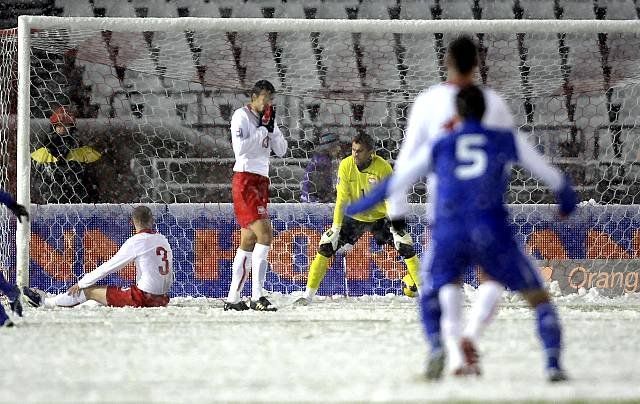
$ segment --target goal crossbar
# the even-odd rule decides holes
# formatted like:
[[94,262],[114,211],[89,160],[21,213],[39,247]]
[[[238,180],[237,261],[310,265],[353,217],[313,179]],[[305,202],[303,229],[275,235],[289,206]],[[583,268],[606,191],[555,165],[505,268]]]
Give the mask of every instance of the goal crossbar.
[[466,20],[460,19],[438,20],[379,20],[359,19],[355,20],[337,19],[328,19],[244,18],[208,18],[194,17],[172,18],[124,18],[19,16],[19,24],[25,24],[31,28],[64,28],[100,30],[120,29],[130,32],[138,32],[158,30],[178,32],[188,30],[205,30],[245,32],[260,31],[265,32],[272,31],[289,32],[306,31],[374,33],[383,32],[406,33],[476,33],[521,32],[542,33],[555,32],[576,33],[599,32],[640,32],[640,20],[515,20],[511,19],[495,20]]

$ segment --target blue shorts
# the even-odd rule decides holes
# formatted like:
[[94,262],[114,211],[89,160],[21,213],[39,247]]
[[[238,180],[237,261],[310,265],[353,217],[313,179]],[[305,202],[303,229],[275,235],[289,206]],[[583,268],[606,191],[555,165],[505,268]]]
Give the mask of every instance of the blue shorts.
[[423,276],[425,288],[437,290],[446,284],[457,282],[469,267],[479,265],[492,278],[514,291],[531,290],[543,288],[543,283],[537,270],[514,238],[509,228],[506,226],[498,231],[485,231],[474,229],[479,231],[449,232],[434,233],[429,250],[423,261]]

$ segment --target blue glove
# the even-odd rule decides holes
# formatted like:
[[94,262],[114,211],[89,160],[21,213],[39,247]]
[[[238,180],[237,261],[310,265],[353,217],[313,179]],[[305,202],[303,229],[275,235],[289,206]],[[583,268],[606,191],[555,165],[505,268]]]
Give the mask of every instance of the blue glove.
[[575,211],[577,202],[577,197],[575,191],[573,190],[572,183],[569,177],[565,177],[565,179],[562,188],[556,194],[556,198],[559,204],[560,208],[560,215],[564,216],[568,216]]
[[387,190],[389,185],[390,177],[388,177],[380,182],[365,195],[361,198],[347,205],[345,209],[345,215],[350,216],[369,210],[387,198]]

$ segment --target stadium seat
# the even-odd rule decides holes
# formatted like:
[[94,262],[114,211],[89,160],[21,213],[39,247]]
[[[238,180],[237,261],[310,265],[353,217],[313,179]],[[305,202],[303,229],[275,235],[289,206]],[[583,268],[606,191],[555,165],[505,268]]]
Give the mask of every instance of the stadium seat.
[[[409,88],[419,91],[440,82],[440,77],[438,73],[438,63],[436,55],[434,51],[435,44],[433,35],[424,35],[404,34],[401,41],[406,48],[406,53],[405,64],[409,67],[406,78]],[[444,44],[445,49],[449,39],[454,36],[446,35]]]
[[430,20],[432,17],[430,10],[431,4],[427,3],[422,0],[408,0],[401,3],[400,14],[400,19]]
[[313,53],[311,42],[308,34],[283,32],[278,35],[278,46],[282,48],[282,63],[287,68],[286,84],[292,88],[293,92],[314,91],[320,88],[320,82],[316,66],[317,62],[316,57]]
[[[520,3],[524,11],[524,18],[531,19],[555,19],[554,8],[554,4],[553,0],[521,0]],[[564,18],[572,18],[565,15]],[[565,3],[561,1],[560,3]]]
[[351,103],[346,100],[337,99],[330,102],[325,101],[320,103],[320,106],[317,123],[325,130],[334,130],[336,125],[350,126],[352,122],[352,118]]
[[100,8],[104,8],[105,12],[105,17],[135,17],[135,12],[132,3],[121,1],[116,2],[105,0],[95,0],[93,6],[94,9]]
[[[303,19],[305,18],[304,9],[306,7],[317,7],[316,3],[303,0],[288,0],[284,5],[280,7],[280,13],[276,15],[276,17],[283,18],[294,18]],[[319,0],[317,3],[320,4]]]
[[387,20],[391,17],[389,17],[388,7],[392,7],[396,5],[396,1],[390,0],[377,0],[375,1],[363,2],[359,5],[358,18],[361,19],[380,19]]
[[363,64],[367,68],[365,84],[371,89],[377,89],[381,90],[392,89],[397,89],[401,87],[401,83],[397,63],[392,63],[398,59],[395,50],[395,43],[393,34],[367,34],[361,36],[360,42],[364,52],[362,59]]
[[561,5],[564,9],[565,12],[564,19],[595,19],[594,7],[585,7],[582,2],[566,1],[562,1]]
[[148,9],[147,17],[178,17],[176,4],[172,1],[173,2],[168,2],[165,0],[145,0],[139,3],[142,7],[142,5]]
[[486,59],[487,71],[487,84],[508,98],[520,98],[522,95],[522,90],[521,77],[519,68],[520,58],[516,40],[514,35],[506,34],[491,34],[484,37],[484,45],[487,49]]
[[323,63],[326,68],[326,82],[328,87],[332,89],[341,89],[345,91],[359,90],[362,88],[358,74],[358,68],[353,47],[353,40],[351,34],[347,33],[321,33],[319,39],[320,46],[324,47],[323,58]]
[[204,97],[202,102],[203,102],[204,113],[206,116],[206,121],[220,125],[230,125],[230,120],[232,115],[235,110],[243,106],[248,101],[248,97],[244,94],[224,93],[217,93],[209,97]]
[[555,124],[567,121],[567,111],[565,105],[565,98],[559,94],[554,96],[546,96],[536,97],[534,100],[535,108],[533,116],[534,116],[534,124],[544,125],[549,124]]
[[469,1],[459,0],[455,0],[450,2],[441,2],[442,12],[442,19],[472,19],[473,17],[471,9],[471,5]]
[[176,8],[184,7],[188,7],[189,12],[189,16],[194,17],[201,17],[218,18],[220,17],[219,10],[220,6],[218,2],[207,2],[199,1],[195,2],[190,0],[181,0],[176,3]]
[[254,18],[263,18],[262,9],[264,7],[268,7],[270,2],[254,2],[248,1],[246,2],[234,2],[235,4],[233,7],[233,17]]
[[384,125],[390,123],[390,116],[393,116],[393,113],[387,109],[387,103],[383,101],[372,101],[364,103],[363,116],[362,123],[367,125],[371,125],[376,127]]
[[83,60],[78,60],[77,65],[83,69],[83,81],[84,83],[92,86],[91,99],[91,103],[99,103],[101,106],[107,103],[109,98],[115,90],[121,89],[120,84],[109,65],[97,63],[93,63]]
[[347,19],[346,7],[357,8],[359,2],[355,0],[337,0],[330,2],[323,2],[318,6],[318,10],[316,16],[317,19]]
[[626,19],[637,18],[637,14],[636,7],[633,0],[618,0],[616,1],[612,1],[604,2],[607,6],[607,13],[606,18],[610,20],[619,19]]
[[561,88],[563,83],[561,69],[561,62],[558,49],[558,42],[555,34],[527,34],[524,40],[524,45],[527,49],[527,63],[531,70],[529,77],[534,95],[557,93]]
[[514,4],[513,0],[499,0],[497,1],[482,1],[479,3],[482,10],[481,16],[483,20],[492,19],[510,19],[514,18],[514,14],[512,9]]
[[92,8],[88,1],[57,0],[55,2],[55,6],[63,10],[62,16],[94,17]]
[[247,86],[253,85],[256,81],[264,79],[268,80],[275,86],[277,90],[280,88],[280,81],[277,74],[276,63],[273,56],[268,38],[265,33],[257,33],[241,32],[237,34],[236,44],[241,47],[241,62],[242,66],[246,66],[246,77],[245,82]]

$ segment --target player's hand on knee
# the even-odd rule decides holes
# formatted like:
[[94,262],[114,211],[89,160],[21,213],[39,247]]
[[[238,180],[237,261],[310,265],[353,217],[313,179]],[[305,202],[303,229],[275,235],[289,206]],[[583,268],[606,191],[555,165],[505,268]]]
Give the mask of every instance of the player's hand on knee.
[[338,245],[340,232],[340,227],[336,226],[331,226],[333,227],[323,233],[322,238],[321,236],[320,244],[331,244],[333,251],[336,251]]
[[68,288],[67,293],[68,295],[73,296],[77,296],[79,295],[81,290],[78,284],[77,283]]

